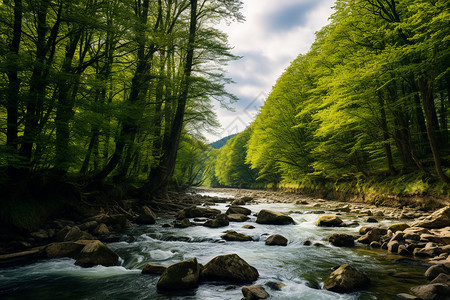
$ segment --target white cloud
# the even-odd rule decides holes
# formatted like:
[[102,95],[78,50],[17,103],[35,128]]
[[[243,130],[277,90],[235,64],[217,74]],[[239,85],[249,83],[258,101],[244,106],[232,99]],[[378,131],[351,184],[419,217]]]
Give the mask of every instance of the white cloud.
[[[236,112],[230,112],[216,105],[216,111],[223,129],[232,127],[241,130],[245,128],[244,123],[248,125],[251,121],[246,116],[242,109],[262,93],[268,94],[278,78],[288,66],[290,62],[300,54],[308,51],[315,38],[314,33],[328,23],[328,19],[332,12],[333,0],[244,0],[243,14],[247,20],[243,23],[234,23],[228,26],[224,24],[219,25],[220,29],[227,33],[229,37],[229,44],[234,47],[233,54],[244,56],[241,60],[231,63],[227,68],[228,76],[237,82],[227,89],[240,98],[240,102],[236,104]],[[222,133],[218,136],[205,134],[209,141],[217,140],[227,135],[228,131],[218,130]]]

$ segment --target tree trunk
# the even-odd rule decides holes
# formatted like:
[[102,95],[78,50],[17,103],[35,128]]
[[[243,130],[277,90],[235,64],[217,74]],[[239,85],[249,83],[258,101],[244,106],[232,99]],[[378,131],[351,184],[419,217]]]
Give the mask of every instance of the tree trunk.
[[380,94],[379,93],[378,98],[380,108],[381,120],[381,126],[383,133],[383,144],[385,152],[387,163],[388,170],[391,175],[395,175],[396,171],[394,167],[392,154],[391,147],[389,141],[389,135],[386,116],[385,106],[384,101]]
[[441,161],[436,134],[436,125],[435,123],[437,119],[435,117],[435,107],[433,95],[433,78],[431,74],[429,80],[423,78],[419,79],[419,87],[421,91],[422,101],[425,113],[427,133],[434,160],[435,166],[437,173],[443,182],[450,183],[450,178],[443,172],[442,168]]
[[17,63],[19,59],[19,50],[22,28],[22,0],[14,0],[14,14],[13,37],[9,48],[10,58],[14,62],[11,70],[9,70],[7,74],[9,82],[8,86],[7,105],[7,145],[16,150],[18,145],[18,106],[19,98],[20,80],[18,77]]
[[167,147],[164,147],[164,151],[159,168],[155,175],[159,175],[158,177],[152,176],[150,184],[150,190],[151,194],[157,193],[161,191],[166,191],[168,186],[169,180],[174,170],[183,124],[184,115],[190,87],[192,67],[193,66],[194,48],[197,26],[197,0],[190,0],[190,21],[188,47],[183,75],[184,75],[180,94],[177,105],[175,116],[170,130],[170,134],[167,143]]

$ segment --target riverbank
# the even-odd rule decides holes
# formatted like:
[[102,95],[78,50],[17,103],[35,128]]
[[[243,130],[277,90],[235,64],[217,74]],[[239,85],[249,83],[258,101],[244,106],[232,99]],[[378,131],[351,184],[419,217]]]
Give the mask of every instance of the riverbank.
[[[49,280],[65,286],[65,279],[95,273],[98,278],[94,283],[104,285],[100,280],[112,272],[122,279],[115,280],[117,287],[109,286],[109,292],[120,296],[139,297],[139,293],[124,287],[133,277],[133,289],[143,289],[155,299],[169,299],[173,294],[156,294],[156,285],[159,275],[139,276],[146,263],[169,266],[195,257],[199,263],[204,264],[219,255],[236,253],[257,269],[261,276],[254,283],[266,287],[273,299],[333,299],[335,294],[322,289],[324,281],[337,266],[349,264],[358,268],[372,280],[370,286],[340,297],[345,299],[394,299],[398,293],[410,293],[410,288],[430,285],[424,274],[432,264],[439,265],[444,263],[448,257],[448,249],[443,244],[449,242],[444,235],[437,244],[437,238],[445,234],[442,230],[430,229],[417,235],[410,241],[411,233],[396,229],[395,235],[386,235],[386,241],[380,244],[382,235],[378,236],[380,248],[371,243],[364,243],[360,240],[373,228],[382,229],[385,236],[390,226],[396,224],[413,224],[416,220],[428,218],[432,213],[410,208],[386,207],[367,204],[332,201],[302,195],[256,190],[193,188],[191,192],[183,195],[172,194],[170,199],[148,204],[148,208],[157,211],[157,217],[154,224],[138,224],[136,200],[128,199],[121,202],[122,214],[115,217],[117,225],[105,224],[111,231],[111,238],[103,242],[120,257],[120,266],[104,267],[97,266],[89,273],[75,266],[76,260],[56,259],[34,261],[30,264],[3,269],[2,273],[21,283],[17,276],[25,270],[37,273],[44,281],[26,277],[33,282],[32,286],[47,286]],[[213,283],[205,283],[195,289],[178,295],[175,299],[211,299],[219,297],[233,299],[239,297],[239,285],[235,291],[228,285]],[[275,211],[291,217],[295,224],[280,226],[260,223],[257,219],[263,209]],[[393,244],[411,249],[413,242],[427,251],[428,257],[398,252],[401,247],[394,248]],[[318,219],[326,215],[331,215],[342,220],[338,227],[327,227],[317,226]],[[352,241],[358,239],[354,246],[339,247],[330,237],[335,234],[350,236]],[[285,246],[267,246],[269,236],[282,235],[287,239]],[[88,232],[94,228],[93,220],[83,220],[83,223],[72,223],[71,228],[79,227]],[[69,272],[61,278],[48,271],[54,263]],[[98,297],[102,292],[87,288],[83,295],[88,299]],[[219,223],[214,214],[227,215],[228,222]],[[243,221],[235,218],[238,211],[249,213]],[[243,209],[229,208],[231,202],[242,205]],[[274,281],[278,286],[285,285],[278,290],[271,290]],[[20,291],[29,291],[33,288],[15,287]],[[242,241],[232,240],[236,237],[245,237]],[[192,205],[203,209],[191,210]],[[200,217],[199,212],[209,214]],[[227,234],[235,235],[230,240]],[[360,228],[366,228],[364,235]],[[382,249],[385,242],[388,249]]]

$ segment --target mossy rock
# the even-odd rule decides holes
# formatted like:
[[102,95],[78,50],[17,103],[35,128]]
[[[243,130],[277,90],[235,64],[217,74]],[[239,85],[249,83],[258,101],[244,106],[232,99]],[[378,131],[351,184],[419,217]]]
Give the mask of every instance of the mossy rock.
[[388,229],[392,231],[394,233],[398,231],[402,231],[410,227],[408,224],[403,223],[401,224],[393,224],[388,227]]
[[326,216],[321,216],[318,220],[316,224],[316,226],[327,227],[339,227],[344,225],[343,221],[337,216],[335,215],[324,215]]
[[165,269],[157,283],[157,289],[163,291],[184,290],[196,288],[198,286],[201,267],[198,263],[196,257],[188,260],[180,262],[170,266],[166,269]]

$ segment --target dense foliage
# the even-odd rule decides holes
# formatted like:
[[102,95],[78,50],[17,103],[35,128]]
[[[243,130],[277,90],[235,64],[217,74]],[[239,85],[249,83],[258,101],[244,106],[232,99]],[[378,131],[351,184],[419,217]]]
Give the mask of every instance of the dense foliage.
[[227,80],[220,67],[235,58],[229,51],[226,36],[213,26],[222,20],[241,20],[239,0],[160,0],[156,1],[142,0],[109,1],[97,0],[38,0],[2,0],[0,4],[0,112],[0,164],[3,184],[35,174],[52,174],[59,178],[70,175],[100,181],[113,174],[117,182],[134,176],[147,181],[149,190],[160,189],[167,185],[173,173],[180,139],[185,149],[187,143],[197,144],[196,138],[187,138],[186,134],[198,137],[199,129],[217,124],[210,100],[227,101],[235,99],[223,89]]
[[[259,178],[271,178],[269,182],[278,183],[280,175],[285,185],[300,186],[317,182],[334,183],[344,180],[356,182],[381,181],[390,178],[398,183],[400,178],[413,178],[420,181],[420,191],[431,185],[444,186],[450,182],[448,169],[450,156],[448,123],[450,99],[450,2],[442,0],[425,1],[421,0],[340,0],[335,3],[335,12],[331,18],[331,23],[317,33],[316,41],[309,52],[296,58],[278,80],[256,120],[251,126],[251,133],[247,144],[239,148],[228,145],[222,148],[216,168],[217,176],[222,183],[231,183],[227,178],[232,175],[236,178],[235,169],[224,163],[221,157],[242,156],[242,147],[246,150],[246,163],[259,172]],[[406,186],[398,192],[415,192]],[[239,135],[234,139],[245,139]]]

